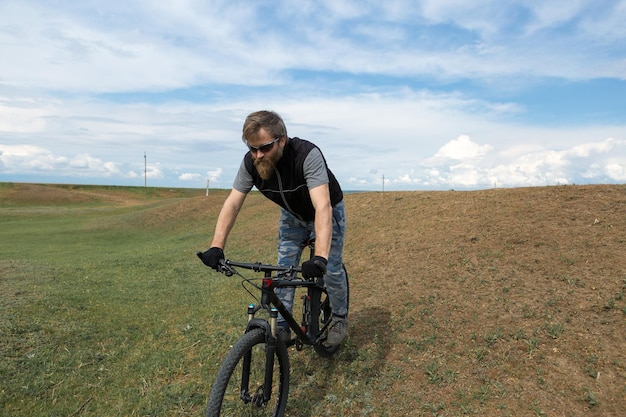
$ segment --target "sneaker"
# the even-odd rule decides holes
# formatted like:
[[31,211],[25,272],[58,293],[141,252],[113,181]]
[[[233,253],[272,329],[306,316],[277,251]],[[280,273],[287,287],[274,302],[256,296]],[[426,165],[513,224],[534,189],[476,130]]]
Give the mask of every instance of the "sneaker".
[[333,316],[332,319],[325,344],[329,346],[336,346],[340,345],[342,341],[346,338],[347,334],[347,329],[348,325],[347,318]]
[[283,324],[279,324],[276,329],[277,333],[277,338],[285,344],[287,344],[291,339],[291,330],[285,322],[284,326]]

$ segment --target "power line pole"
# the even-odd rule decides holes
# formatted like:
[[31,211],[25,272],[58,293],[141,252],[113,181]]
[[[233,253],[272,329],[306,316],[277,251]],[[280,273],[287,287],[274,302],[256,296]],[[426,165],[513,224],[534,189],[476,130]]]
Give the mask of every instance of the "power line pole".
[[147,187],[147,159],[145,151],[144,152],[144,187]]

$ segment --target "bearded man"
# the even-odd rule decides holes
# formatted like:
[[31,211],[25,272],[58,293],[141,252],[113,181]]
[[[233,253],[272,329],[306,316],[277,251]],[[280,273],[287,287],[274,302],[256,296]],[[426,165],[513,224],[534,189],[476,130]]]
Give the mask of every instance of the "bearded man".
[[[315,252],[313,258],[302,263],[302,274],[304,278],[324,278],[333,314],[326,345],[337,346],[345,339],[347,332],[347,286],[345,272],[343,268],[343,250],[346,222],[342,188],[330,170],[320,149],[311,142],[295,137],[289,139],[283,119],[276,113],[271,111],[260,111],[249,114],[244,122],[242,139],[248,148],[233,184],[232,189],[219,214],[210,248],[200,255],[206,265],[218,270],[220,260],[224,259],[224,250],[228,236],[234,225],[238,214],[248,193],[255,187],[266,197],[281,207],[278,236],[278,266],[299,266],[304,241],[315,237]],[[290,312],[293,305],[294,289],[281,289],[276,293]],[[283,318],[279,316],[279,338],[283,341],[289,341],[290,330]]]

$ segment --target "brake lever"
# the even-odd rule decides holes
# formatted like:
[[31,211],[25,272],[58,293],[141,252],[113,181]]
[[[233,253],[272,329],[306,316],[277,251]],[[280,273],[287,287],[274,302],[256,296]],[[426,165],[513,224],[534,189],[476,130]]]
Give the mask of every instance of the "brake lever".
[[218,272],[220,272],[227,276],[233,276],[236,272],[233,267],[228,264],[226,260],[220,260],[220,264],[218,268]]

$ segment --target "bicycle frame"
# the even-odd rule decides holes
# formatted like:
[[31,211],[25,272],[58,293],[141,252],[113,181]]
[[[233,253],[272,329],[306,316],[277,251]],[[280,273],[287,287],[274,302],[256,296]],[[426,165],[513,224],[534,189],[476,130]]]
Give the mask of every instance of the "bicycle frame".
[[[297,267],[285,267],[256,263],[246,263],[224,260],[221,264],[221,271],[228,275],[239,274],[231,267],[237,267],[249,269],[255,272],[263,272],[264,276],[260,287],[256,286],[261,290],[261,295],[260,304],[248,310],[249,319],[247,330],[258,327],[267,327],[267,320],[254,318],[254,316],[259,310],[264,309],[270,313],[269,331],[266,333],[275,338],[276,334],[275,324],[272,324],[271,309],[272,311],[272,305],[288,324],[297,337],[287,345],[290,346],[298,341],[306,345],[312,345],[319,343],[318,335],[303,330],[291,313],[284,305],[275,292],[276,288],[302,288],[319,287],[321,291],[325,291],[317,280],[306,280],[302,278],[295,278],[295,274],[301,272],[301,268]],[[272,272],[276,272],[282,276],[290,276],[291,278],[272,277]]]

